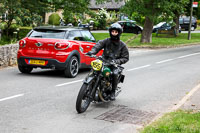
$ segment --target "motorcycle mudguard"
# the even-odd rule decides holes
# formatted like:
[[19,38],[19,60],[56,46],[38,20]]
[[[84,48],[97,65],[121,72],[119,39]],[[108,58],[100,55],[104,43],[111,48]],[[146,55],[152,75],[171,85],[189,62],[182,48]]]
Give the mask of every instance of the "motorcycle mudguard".
[[86,78],[83,82],[87,84],[89,84],[94,78],[94,76],[90,76]]

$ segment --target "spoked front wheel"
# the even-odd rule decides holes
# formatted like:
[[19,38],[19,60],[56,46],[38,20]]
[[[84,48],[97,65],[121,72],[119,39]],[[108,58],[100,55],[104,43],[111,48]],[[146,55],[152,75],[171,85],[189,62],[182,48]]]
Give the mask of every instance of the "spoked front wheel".
[[89,106],[91,101],[90,98],[91,84],[88,84],[84,83],[81,88],[78,95],[76,103],[76,109],[78,113],[82,113],[86,111]]

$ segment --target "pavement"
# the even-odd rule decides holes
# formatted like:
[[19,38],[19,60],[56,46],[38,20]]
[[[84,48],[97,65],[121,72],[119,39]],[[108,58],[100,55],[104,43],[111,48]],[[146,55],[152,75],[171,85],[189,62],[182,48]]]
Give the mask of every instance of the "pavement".
[[199,113],[200,109],[200,89],[198,88],[186,101],[180,108],[180,109],[185,110],[189,110],[198,111]]

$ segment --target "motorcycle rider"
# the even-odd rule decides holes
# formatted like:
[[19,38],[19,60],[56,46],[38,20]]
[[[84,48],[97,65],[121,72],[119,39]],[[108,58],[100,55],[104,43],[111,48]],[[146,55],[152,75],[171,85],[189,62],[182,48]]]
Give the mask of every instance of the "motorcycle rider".
[[[96,54],[102,49],[104,49],[102,57],[109,61],[110,61],[114,62],[118,64],[125,64],[129,59],[129,52],[127,47],[125,43],[120,40],[120,35],[122,34],[123,30],[120,24],[116,23],[115,23],[111,25],[109,29],[110,38],[104,39],[105,40],[100,40],[92,49],[92,50],[85,54],[89,55]],[[111,100],[114,100],[115,98],[115,91],[117,87],[118,81],[118,77],[119,71],[118,73],[117,68],[113,66],[111,69],[113,73],[112,89],[111,94]]]

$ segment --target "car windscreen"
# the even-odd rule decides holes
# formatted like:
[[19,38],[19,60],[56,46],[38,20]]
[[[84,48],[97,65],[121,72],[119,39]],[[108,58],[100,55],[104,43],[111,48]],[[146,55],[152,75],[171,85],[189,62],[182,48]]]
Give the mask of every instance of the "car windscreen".
[[48,30],[44,29],[46,30],[38,29],[40,30],[36,29],[38,30],[33,30],[33,31],[29,36],[29,37],[33,37],[36,38],[34,37],[41,38],[51,38],[60,39],[64,39],[65,34],[66,32],[65,31],[55,30]]

